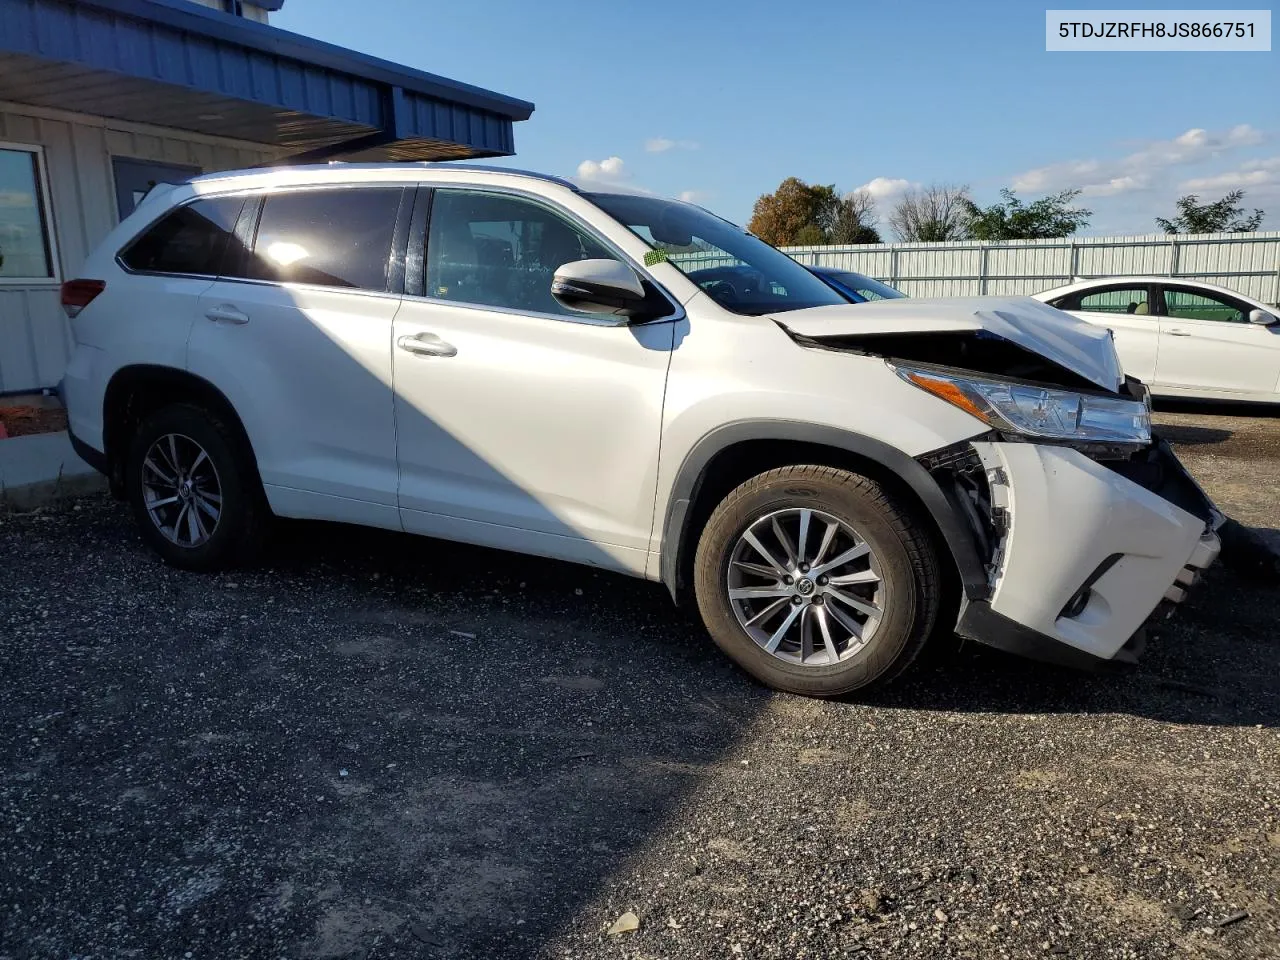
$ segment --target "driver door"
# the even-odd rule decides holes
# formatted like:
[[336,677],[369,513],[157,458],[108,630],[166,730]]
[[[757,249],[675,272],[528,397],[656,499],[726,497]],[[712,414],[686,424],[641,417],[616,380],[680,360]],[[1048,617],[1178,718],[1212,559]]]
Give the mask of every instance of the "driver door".
[[[401,520],[405,530],[643,574],[652,526],[663,398],[676,327],[672,319],[624,326],[563,308],[549,293],[554,270],[572,259],[621,258],[588,228],[543,200],[513,193],[463,189],[431,190],[429,227],[417,226],[410,244],[425,244],[418,276],[407,276],[405,297],[393,323],[393,365]],[[428,191],[423,189],[415,209],[418,222]]]

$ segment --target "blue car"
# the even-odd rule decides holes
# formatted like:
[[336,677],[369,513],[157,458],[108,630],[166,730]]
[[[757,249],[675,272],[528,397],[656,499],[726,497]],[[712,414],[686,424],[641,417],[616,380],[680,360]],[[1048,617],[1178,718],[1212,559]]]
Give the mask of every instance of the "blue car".
[[830,267],[815,266],[807,268],[834,289],[852,302],[859,303],[884,299],[906,298],[906,294],[886,284],[856,272]]

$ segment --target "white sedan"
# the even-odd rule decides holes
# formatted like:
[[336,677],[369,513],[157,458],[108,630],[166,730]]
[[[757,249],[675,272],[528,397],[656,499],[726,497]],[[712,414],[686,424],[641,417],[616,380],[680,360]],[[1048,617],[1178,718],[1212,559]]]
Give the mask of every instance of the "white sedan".
[[1111,328],[1125,372],[1147,383],[1155,395],[1280,403],[1280,310],[1225,288],[1203,282],[1163,277],[1125,277],[1087,280],[1033,295],[1038,299],[1090,323]]

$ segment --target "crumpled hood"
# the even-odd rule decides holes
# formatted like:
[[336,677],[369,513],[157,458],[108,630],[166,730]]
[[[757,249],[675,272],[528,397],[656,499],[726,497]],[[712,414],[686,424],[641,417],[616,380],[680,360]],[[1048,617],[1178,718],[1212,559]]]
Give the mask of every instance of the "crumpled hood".
[[1035,353],[1109,391],[1118,391],[1125,380],[1110,330],[1087,323],[1029,297],[950,298],[892,299],[865,303],[811,308],[778,314],[772,319],[793,333],[809,339],[862,335],[986,331]]

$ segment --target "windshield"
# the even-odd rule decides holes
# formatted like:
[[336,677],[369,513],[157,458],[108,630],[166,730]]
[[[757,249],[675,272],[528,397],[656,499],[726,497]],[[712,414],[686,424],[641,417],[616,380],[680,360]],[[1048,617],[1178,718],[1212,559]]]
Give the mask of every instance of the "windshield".
[[820,270],[819,275],[845,293],[862,302],[889,299],[907,298],[905,294],[895,288],[867,276],[852,271]]
[[794,260],[736,226],[690,204],[651,197],[609,193],[592,193],[585,196],[667,257],[667,262],[679,269],[720,305],[736,314],[759,315],[847,303],[846,299]]

